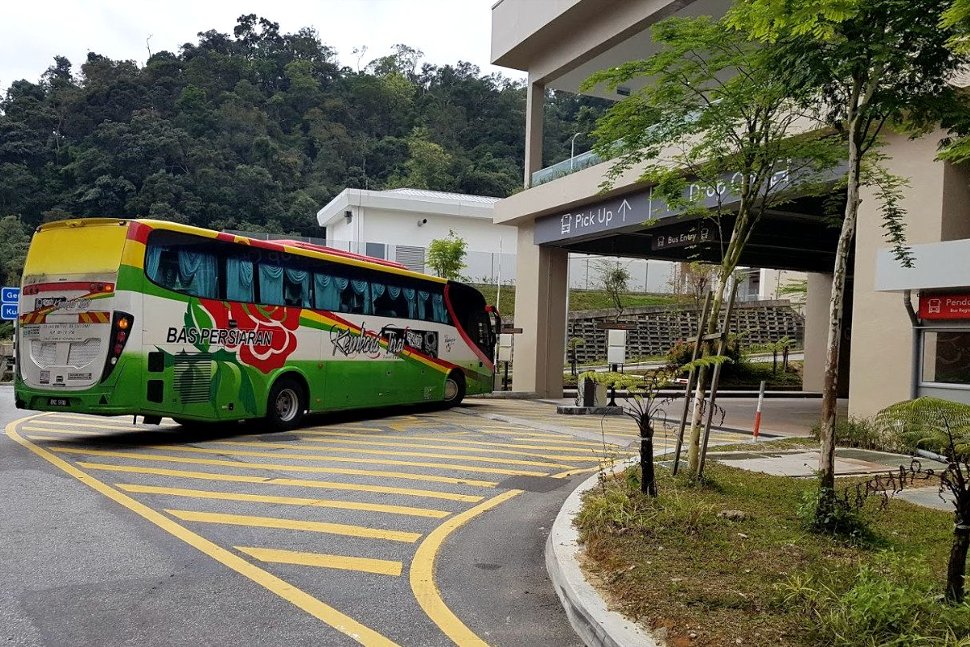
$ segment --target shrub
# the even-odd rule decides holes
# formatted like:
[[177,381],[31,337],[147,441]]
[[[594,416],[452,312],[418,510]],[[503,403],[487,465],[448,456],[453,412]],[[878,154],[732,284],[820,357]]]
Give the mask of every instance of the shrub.
[[[739,370],[743,360],[739,338],[735,335],[729,335],[728,339],[722,354],[730,360],[722,365],[722,376],[728,376]],[[685,366],[691,362],[693,351],[693,341],[679,340],[667,353],[668,364],[675,366]]]
[[947,427],[954,437],[955,450],[958,455],[970,454],[970,405],[929,397],[923,397],[891,405],[877,414],[874,426],[884,435],[898,438],[900,446],[907,452],[914,453],[918,449],[924,449],[941,454],[945,453],[949,442]]
[[823,496],[820,486],[804,491],[801,505],[797,508],[796,513],[799,519],[808,530],[818,533],[831,535],[857,541],[863,541],[871,539],[871,533],[862,511],[853,507],[830,491],[830,496]]

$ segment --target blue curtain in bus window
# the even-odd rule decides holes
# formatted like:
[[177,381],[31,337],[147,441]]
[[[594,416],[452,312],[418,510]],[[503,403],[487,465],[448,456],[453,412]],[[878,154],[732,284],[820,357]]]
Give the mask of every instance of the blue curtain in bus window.
[[314,299],[316,308],[331,311],[339,311],[340,307],[340,291],[334,278],[325,274],[314,274]]
[[179,277],[183,287],[182,291],[192,295],[210,298],[218,298],[217,262],[214,255],[196,252],[181,248],[178,252]]
[[302,307],[310,307],[310,286],[309,281],[310,275],[308,271],[286,268],[284,274],[284,300],[286,305]]
[[260,263],[259,268],[260,299],[264,304],[279,305],[284,305],[283,294],[283,269],[282,267]]
[[226,259],[226,299],[235,301],[252,302],[254,298],[254,274],[253,261],[231,257]]
[[430,321],[431,319],[428,310],[428,302],[430,295],[427,291],[417,291],[417,315],[419,320]]
[[448,323],[448,318],[447,312],[443,300],[443,294],[432,294],[433,313],[434,321],[440,323]]
[[355,294],[362,299],[362,314],[373,314],[371,291],[370,285],[367,281],[361,280],[351,280],[350,283]]
[[149,279],[157,283],[160,283],[160,262],[162,250],[159,246],[149,246],[146,253],[145,264],[146,273]]
[[407,300],[408,318],[413,319],[416,317],[417,307],[417,299],[416,290],[406,288],[402,290],[406,300]]

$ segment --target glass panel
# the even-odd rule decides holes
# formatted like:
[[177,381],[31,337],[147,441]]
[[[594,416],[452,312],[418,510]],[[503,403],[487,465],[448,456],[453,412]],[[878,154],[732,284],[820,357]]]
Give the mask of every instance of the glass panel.
[[284,272],[283,279],[283,297],[285,305],[299,307],[310,307],[310,273],[306,271],[287,268]]
[[942,383],[947,384],[970,385],[970,330],[958,331],[926,331],[923,335],[923,353],[922,382]]
[[226,298],[233,301],[252,302],[254,298],[254,266],[251,260],[230,257],[226,259]]
[[276,305],[284,305],[283,296],[283,267],[261,263],[259,266],[260,301],[265,304]]

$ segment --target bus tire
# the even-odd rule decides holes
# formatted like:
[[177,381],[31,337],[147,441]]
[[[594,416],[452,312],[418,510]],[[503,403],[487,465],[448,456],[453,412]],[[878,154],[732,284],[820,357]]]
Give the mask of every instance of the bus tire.
[[270,391],[267,404],[266,421],[274,431],[288,430],[297,427],[304,417],[307,407],[307,398],[305,385],[298,379],[291,376],[283,376],[276,381]]
[[466,384],[464,374],[459,371],[453,371],[446,377],[444,392],[444,406],[451,407],[459,405],[462,401],[466,392]]

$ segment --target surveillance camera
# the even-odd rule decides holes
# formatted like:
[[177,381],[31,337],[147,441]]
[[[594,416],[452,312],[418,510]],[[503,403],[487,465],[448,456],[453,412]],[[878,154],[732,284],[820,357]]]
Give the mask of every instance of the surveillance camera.
[[428,222],[427,218],[422,218],[424,219],[419,219],[417,222],[417,226],[422,226]]

